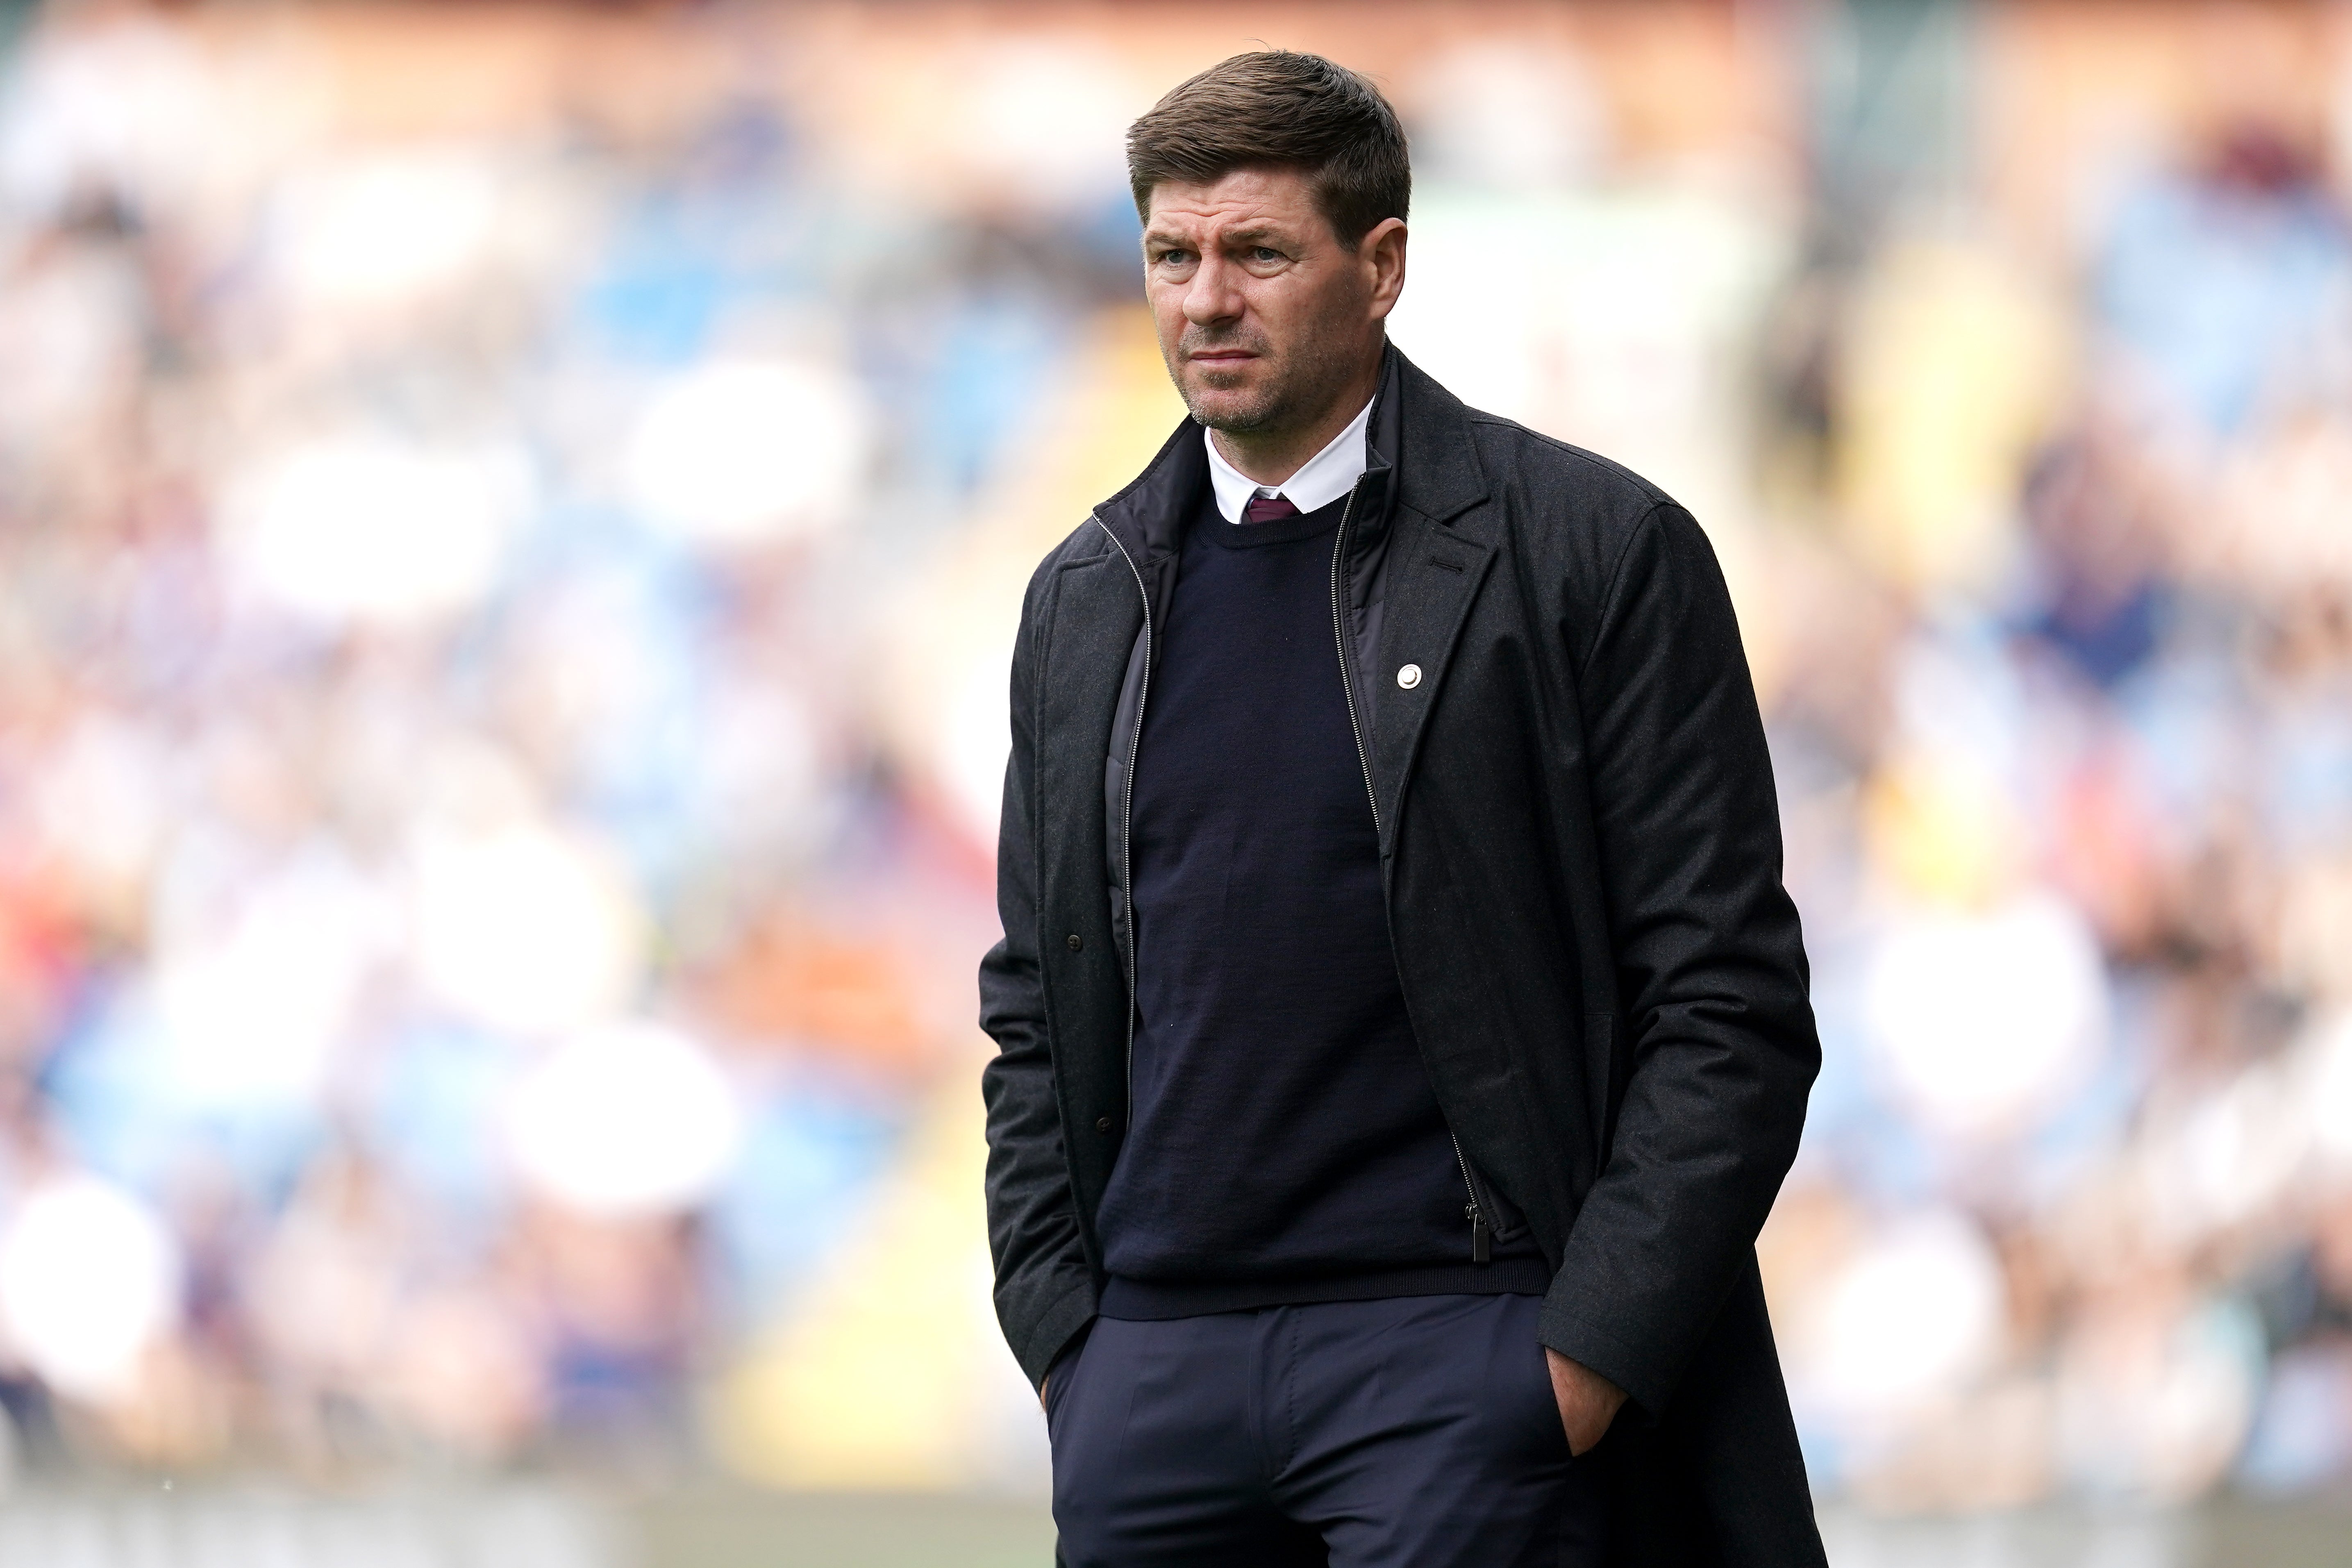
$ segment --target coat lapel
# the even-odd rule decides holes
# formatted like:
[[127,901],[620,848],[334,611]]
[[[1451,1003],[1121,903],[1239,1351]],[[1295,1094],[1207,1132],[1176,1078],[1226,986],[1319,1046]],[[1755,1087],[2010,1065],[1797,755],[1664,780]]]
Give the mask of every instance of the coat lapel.
[[1494,547],[1479,537],[1479,508],[1489,494],[1465,405],[1399,353],[1393,359],[1394,389],[1380,435],[1382,448],[1392,455],[1397,491],[1386,548],[1374,668],[1364,672],[1372,710],[1372,768],[1383,826],[1392,835],[1431,706],[1440,699],[1464,619],[1492,563]]
[[1431,705],[1440,700],[1464,618],[1492,562],[1493,549],[1463,530],[1441,526],[1415,510],[1398,507],[1388,562],[1376,668],[1364,676],[1380,686],[1373,708],[1372,763],[1384,826],[1392,833]]

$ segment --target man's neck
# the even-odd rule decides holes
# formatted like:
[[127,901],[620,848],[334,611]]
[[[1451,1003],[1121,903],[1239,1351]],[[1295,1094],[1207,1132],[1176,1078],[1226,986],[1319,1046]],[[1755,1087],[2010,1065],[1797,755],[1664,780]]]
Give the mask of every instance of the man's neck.
[[1377,392],[1383,355],[1375,355],[1364,373],[1350,381],[1313,422],[1282,429],[1238,433],[1217,429],[1211,434],[1219,450],[1234,468],[1258,484],[1272,487],[1285,483],[1344,430]]

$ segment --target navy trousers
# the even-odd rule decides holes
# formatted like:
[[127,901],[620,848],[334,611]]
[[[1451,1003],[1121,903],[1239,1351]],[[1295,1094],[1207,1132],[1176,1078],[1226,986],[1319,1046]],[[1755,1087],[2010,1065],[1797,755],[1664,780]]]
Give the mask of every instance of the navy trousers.
[[1590,1568],[1601,1563],[1606,1513],[1591,1468],[1570,1458],[1536,1330],[1539,1301],[1531,1296],[1426,1296],[1274,1308],[1158,1321],[1098,1319],[1078,1348],[1062,1357],[1046,1382],[1060,1563],[1073,1568]]

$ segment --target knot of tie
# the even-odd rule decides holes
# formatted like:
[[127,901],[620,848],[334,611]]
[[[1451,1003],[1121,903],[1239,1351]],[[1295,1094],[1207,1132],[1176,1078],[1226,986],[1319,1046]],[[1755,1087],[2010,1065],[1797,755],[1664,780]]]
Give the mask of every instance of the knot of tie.
[[1271,496],[1256,495],[1250,500],[1245,508],[1244,518],[1247,522],[1255,523],[1286,520],[1299,515],[1299,509],[1286,497],[1279,495]]

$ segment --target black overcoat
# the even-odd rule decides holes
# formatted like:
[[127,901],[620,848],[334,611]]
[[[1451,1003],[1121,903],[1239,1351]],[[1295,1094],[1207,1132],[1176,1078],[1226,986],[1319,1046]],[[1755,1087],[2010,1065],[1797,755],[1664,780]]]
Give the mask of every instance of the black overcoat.
[[[1586,1462],[1608,1467],[1623,1563],[1820,1564],[1822,1552],[1752,1247],[1795,1150],[1819,1054],[1798,917],[1785,891],[1771,764],[1732,607],[1707,539],[1687,512],[1627,469],[1464,405],[1391,349],[1370,432],[1371,461],[1335,552],[1335,647],[1360,716],[1402,991],[1443,1112],[1479,1175],[1533,1231],[1555,1275],[1540,1317],[1542,1341],[1627,1389],[1631,1402]],[[982,1022],[1000,1048],[983,1072],[995,1298],[1005,1337],[1034,1385],[1094,1312],[1102,1273],[1093,1221],[1125,1129],[1130,1011],[1119,806],[1136,706],[1148,691],[1150,615],[1171,589],[1180,532],[1207,479],[1198,426],[1185,422],[1136,482],[1097,510],[1040,564],[1026,591],[1014,656],[998,873],[1003,937],[981,964]]]

